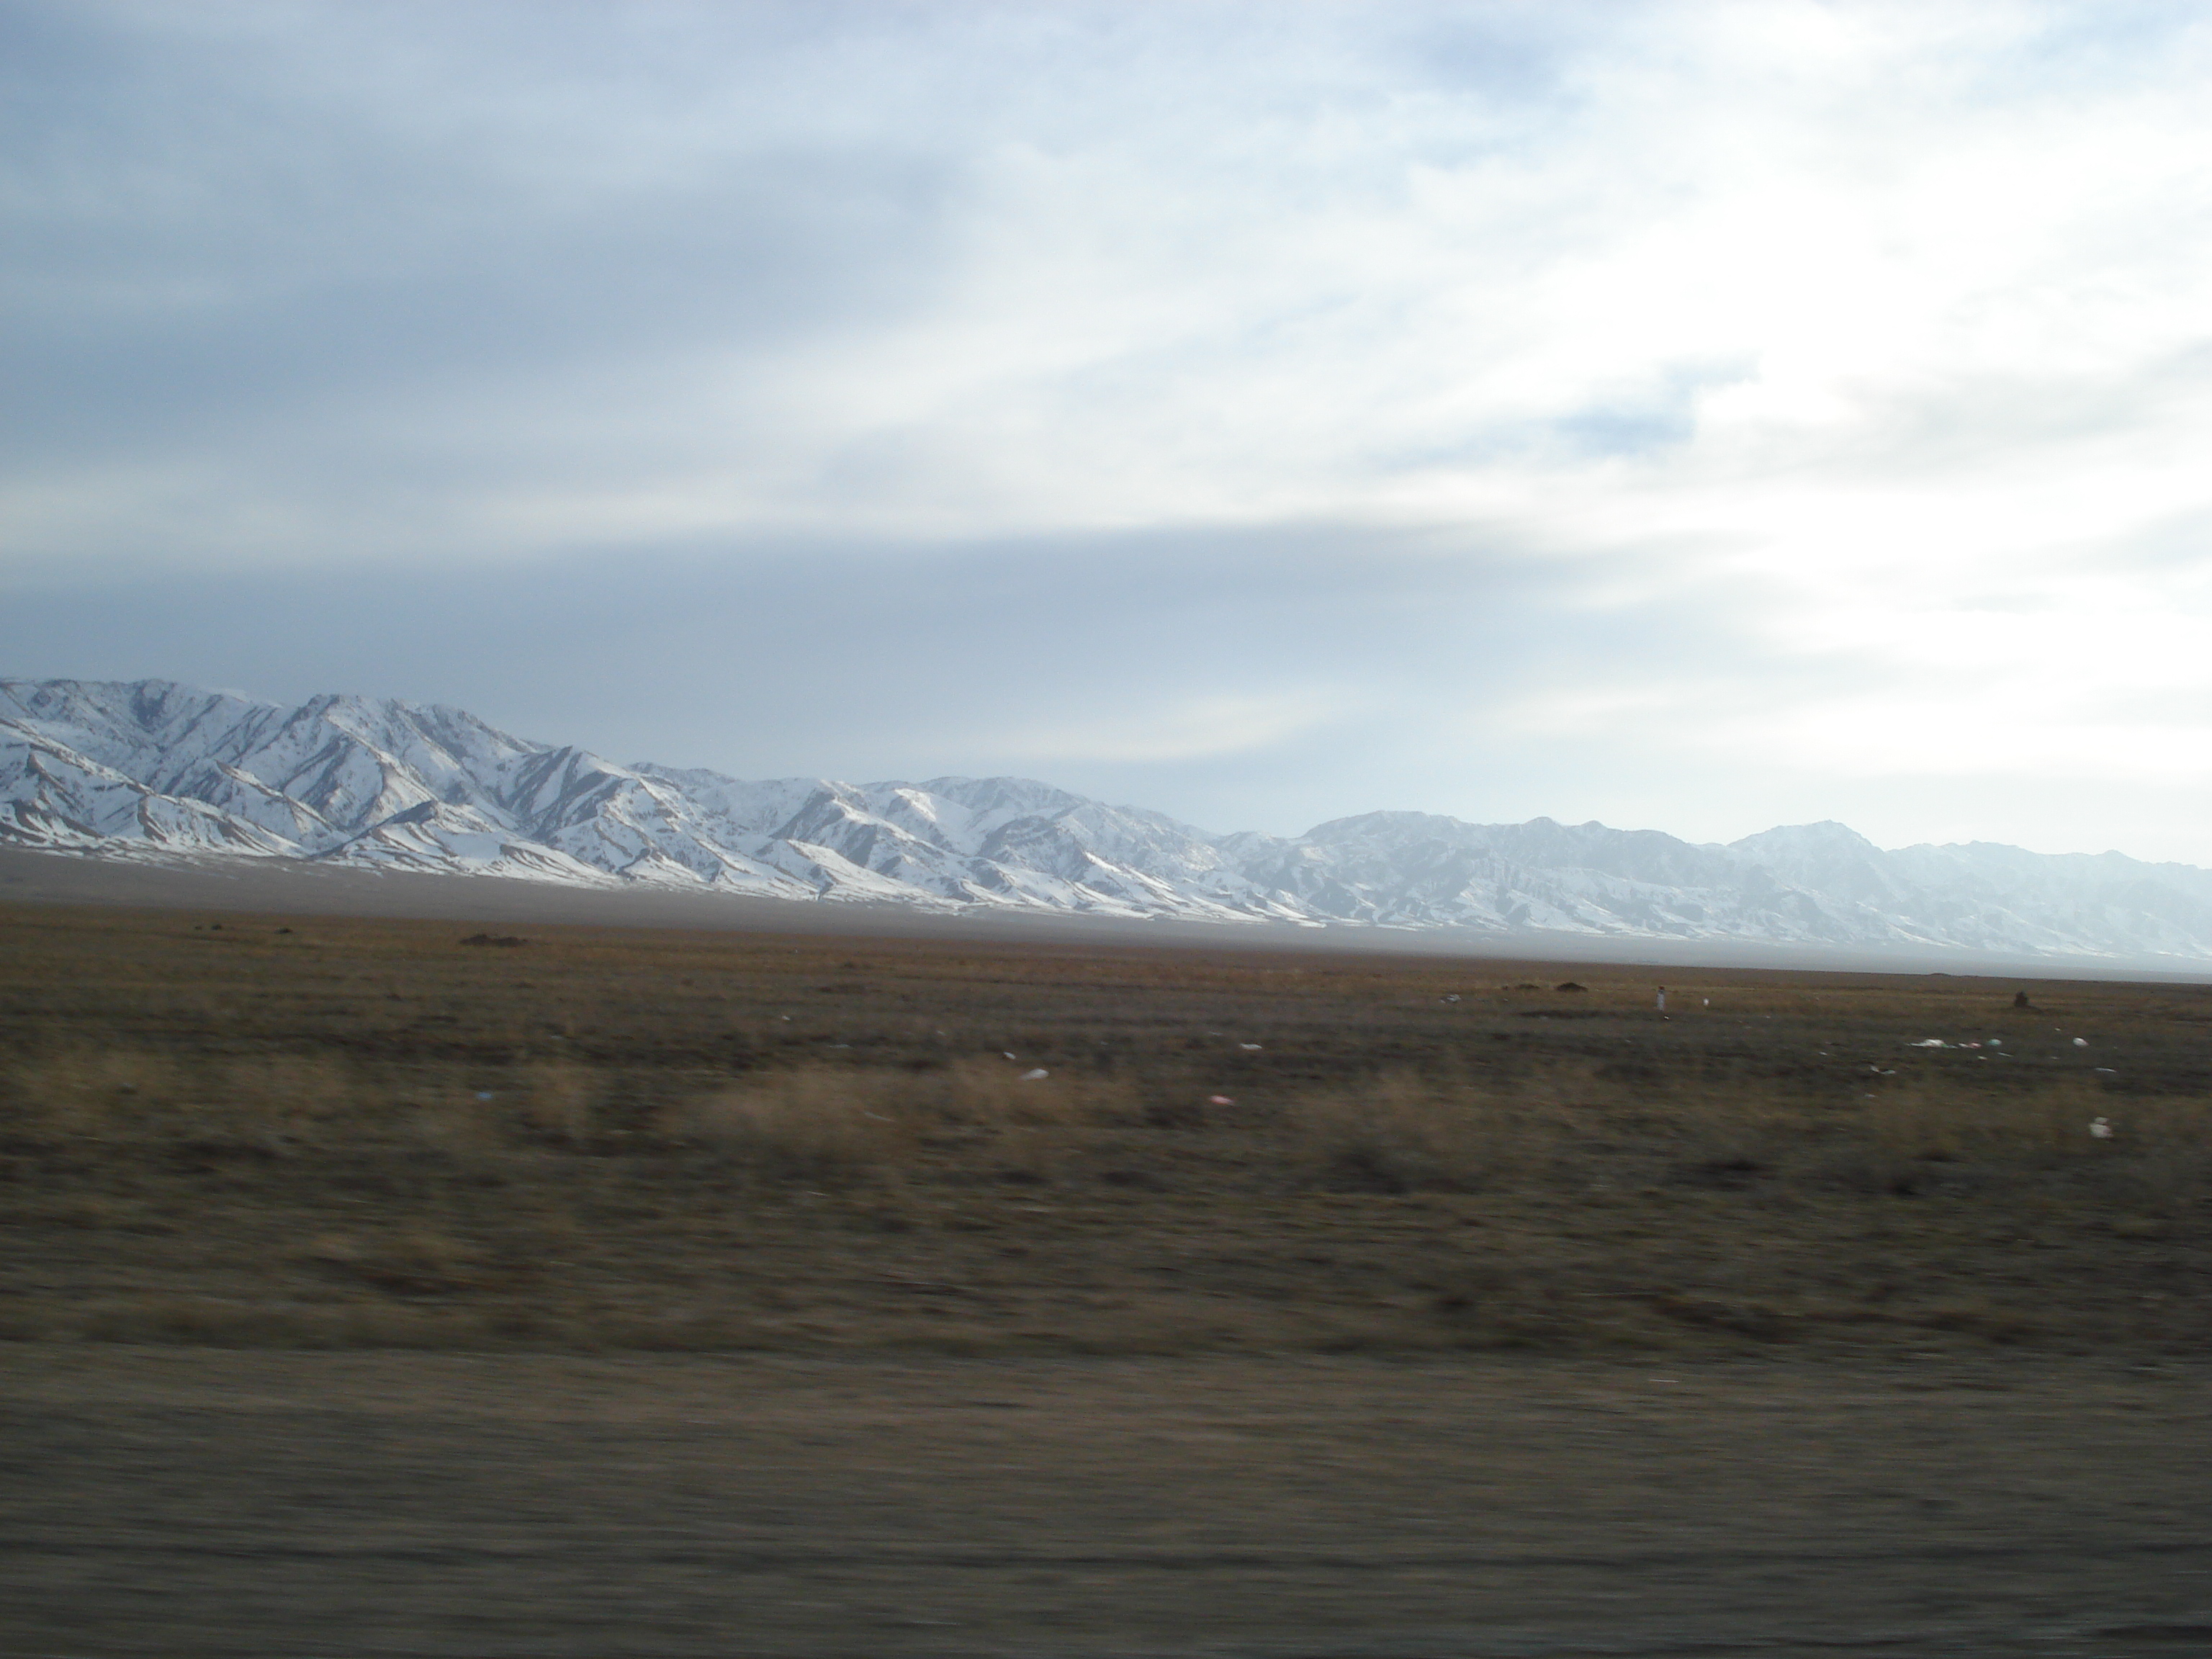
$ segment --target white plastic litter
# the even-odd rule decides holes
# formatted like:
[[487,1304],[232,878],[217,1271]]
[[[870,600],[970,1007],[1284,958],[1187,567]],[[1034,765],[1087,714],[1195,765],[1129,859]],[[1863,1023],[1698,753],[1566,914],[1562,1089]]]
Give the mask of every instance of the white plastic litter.
[[1907,1046],[1923,1048],[1946,1048],[1951,1045],[1941,1039],[1930,1038],[1914,1042]]
[[2092,1120],[2089,1125],[2089,1132],[2093,1137],[2101,1139],[2108,1139],[2113,1137],[2114,1131],[2108,1120],[2101,1115]]
[[1218,1094],[1207,1097],[1208,1104],[1222,1106],[1231,1105],[1235,1103],[1231,1097]]
[[1240,1042],[1239,1048],[1247,1051],[1261,1051],[1262,1045],[1256,1043],[1245,1043]]
[[1018,1058],[1013,1051],[1002,1051],[1003,1056],[1011,1061]]
[[1050,1073],[1044,1068],[1039,1067],[1031,1069],[1022,1074],[1020,1080],[1027,1081],[1045,1079]]
[[2072,1039],[2072,1045],[2078,1048],[2085,1048],[2088,1046],[2086,1039],[2077,1036]]

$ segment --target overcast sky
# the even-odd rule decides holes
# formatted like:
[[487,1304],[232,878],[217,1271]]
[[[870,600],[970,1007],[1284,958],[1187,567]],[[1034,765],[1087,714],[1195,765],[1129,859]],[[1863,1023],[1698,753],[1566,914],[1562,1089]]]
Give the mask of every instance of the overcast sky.
[[182,679],[289,702],[325,689],[458,703],[522,734],[745,776],[1021,773],[1218,828],[1286,831],[1376,807],[1654,827],[1703,841],[1834,817],[1888,844],[1975,838],[2212,863],[2212,10],[2201,4],[1366,3],[0,3],[0,673]]

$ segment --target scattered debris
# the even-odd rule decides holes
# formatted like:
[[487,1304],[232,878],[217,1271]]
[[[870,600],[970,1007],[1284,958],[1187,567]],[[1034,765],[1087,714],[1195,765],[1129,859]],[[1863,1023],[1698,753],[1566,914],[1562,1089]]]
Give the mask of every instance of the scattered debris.
[[1440,1000],[1446,1004],[1455,1004],[1462,1000],[1460,994],[1449,994],[1442,997]]
[[1018,1056],[1012,1051],[1002,1051],[1003,1056],[1010,1061],[1017,1060]]
[[1942,1039],[1931,1038],[1918,1041],[1907,1046],[1922,1048],[1947,1048],[1952,1046]]
[[2108,1139],[2113,1137],[2114,1130],[2108,1119],[2103,1116],[2099,1116],[2092,1120],[2088,1127],[2090,1134],[2098,1139]]
[[1222,1095],[1216,1094],[1207,1097],[1207,1103],[1218,1106],[1230,1106],[1235,1103],[1233,1098]]
[[1019,1080],[1027,1081],[1045,1079],[1049,1074],[1046,1068],[1036,1067],[1023,1073]]
[[2086,1039],[2079,1036],[2072,1038],[2072,1046],[2078,1048],[2085,1048],[2088,1046]]
[[1238,1046],[1242,1049],[1248,1051],[1260,1051],[1262,1048],[1261,1044],[1251,1042],[1240,1042]]

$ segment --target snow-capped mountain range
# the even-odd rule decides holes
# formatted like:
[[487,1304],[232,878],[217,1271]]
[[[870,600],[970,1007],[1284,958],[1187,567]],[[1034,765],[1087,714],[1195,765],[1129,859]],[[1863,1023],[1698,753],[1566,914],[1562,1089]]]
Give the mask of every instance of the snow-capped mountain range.
[[611,763],[582,750],[523,740],[453,708],[325,695],[294,709],[167,682],[0,681],[0,844],[119,858],[312,860],[392,871],[484,874],[593,886],[645,884],[806,902],[871,901],[943,910],[993,908],[1118,916],[1867,946],[1946,947],[2027,956],[2212,958],[2212,871],[2107,854],[2041,855],[1990,842],[1883,850],[1837,823],[1774,829],[1728,845],[1689,843],[1659,832],[1549,821],[1489,827],[1419,812],[1376,812],[1327,823],[1298,837],[1207,833],[1144,809],[1111,806],[1028,780],[949,778],[856,785],[817,779],[745,781],[706,770]]

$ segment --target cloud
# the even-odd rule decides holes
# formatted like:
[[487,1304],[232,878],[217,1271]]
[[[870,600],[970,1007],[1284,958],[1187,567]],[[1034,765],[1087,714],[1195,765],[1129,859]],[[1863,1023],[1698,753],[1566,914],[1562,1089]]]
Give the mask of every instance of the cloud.
[[1348,712],[1342,702],[1312,690],[1285,696],[1223,695],[1176,698],[1148,707],[1124,708],[1087,716],[1062,713],[1045,721],[1032,720],[991,733],[975,744],[1029,764],[1062,765],[1091,762],[1148,763],[1204,760],[1274,748]]
[[[906,772],[1019,764],[1225,823],[1395,805],[1622,817],[1714,834],[1801,811],[1895,827],[1983,813],[1987,833],[2197,845],[2212,790],[2177,710],[2203,701],[2212,435],[2212,198],[2203,189],[2212,27],[2195,8],[2050,4],[1231,5],[16,3],[0,29],[0,592],[64,634],[14,638],[130,669],[118,644],[225,682],[317,661],[365,686],[469,698],[556,735],[574,718],[642,742],[653,717],[706,762]],[[2106,831],[2087,804],[2047,799],[2057,776],[2119,780]],[[781,727],[718,740],[701,707],[729,697]],[[164,595],[167,635],[127,584]],[[281,636],[255,646],[221,607]]]
[[[2067,81],[2039,40],[2075,18],[2004,7],[1920,11],[1787,5],[1587,9],[1296,8],[1264,24],[1227,8],[848,8],[827,22],[787,8],[22,8],[49,36],[17,174],[26,328],[10,373],[29,485],[15,556],[144,558],[157,521],[195,557],[364,558],[393,540],[480,557],[695,530],[854,530],[939,536],[1332,517],[1448,524],[1552,494],[1704,477],[1719,488],[1860,460],[1884,471],[2036,440],[1999,431],[2129,376],[2191,398],[2203,212],[2184,213],[2203,29],[2138,42],[2135,82]],[[2102,397],[2106,429],[2136,430],[2156,412]]]

